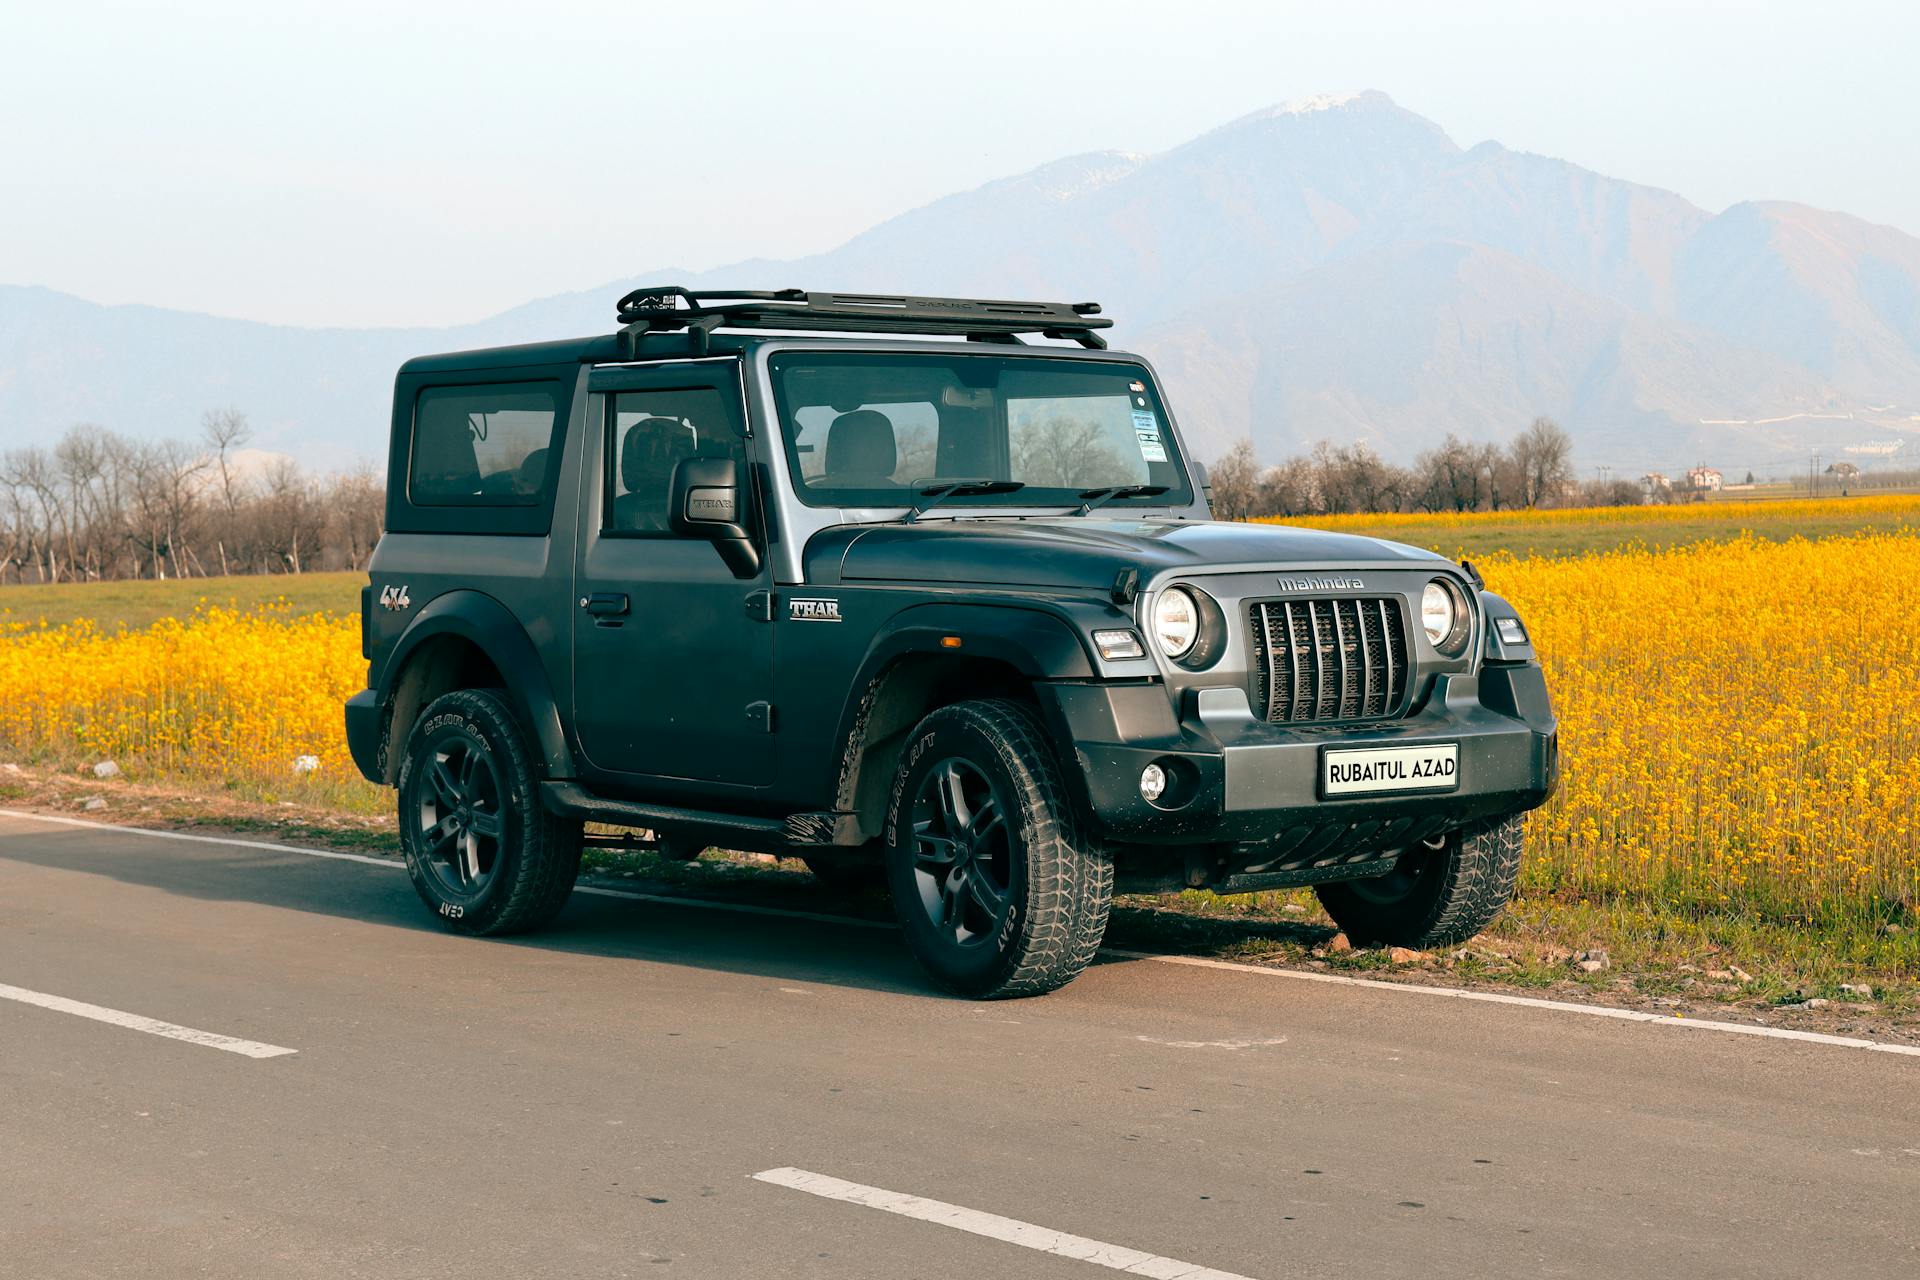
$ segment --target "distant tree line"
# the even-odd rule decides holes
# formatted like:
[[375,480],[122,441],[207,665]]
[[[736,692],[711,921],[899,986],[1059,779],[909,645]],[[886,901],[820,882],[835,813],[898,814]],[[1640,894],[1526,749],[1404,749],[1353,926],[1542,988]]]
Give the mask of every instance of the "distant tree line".
[[1622,479],[1576,482],[1569,434],[1549,419],[1539,418],[1506,445],[1463,441],[1451,434],[1407,468],[1384,461],[1364,443],[1342,446],[1321,442],[1308,453],[1272,465],[1260,462],[1249,440],[1242,440],[1209,467],[1214,514],[1223,519],[1355,513],[1485,511],[1576,505],[1637,505],[1646,500],[1641,484]]
[[198,440],[136,441],[96,425],[75,425],[51,445],[13,449],[0,454],[0,584],[135,578],[178,578],[235,573],[287,573],[364,567],[381,532],[385,486],[369,467],[320,477],[286,458],[272,459],[265,467],[243,468],[238,456],[252,438],[246,416],[235,408],[207,412]]

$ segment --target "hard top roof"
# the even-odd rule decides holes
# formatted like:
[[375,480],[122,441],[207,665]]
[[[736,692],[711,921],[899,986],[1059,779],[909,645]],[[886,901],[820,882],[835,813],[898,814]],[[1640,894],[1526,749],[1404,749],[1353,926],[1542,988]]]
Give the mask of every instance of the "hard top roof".
[[[799,290],[706,292],[698,295],[678,286],[649,286],[622,297],[616,313],[625,326],[615,334],[418,356],[404,363],[401,373],[502,369],[576,362],[593,363],[739,354],[771,341],[793,342],[779,333],[826,331],[905,338],[899,345],[952,349],[954,342],[912,341],[909,335],[938,335],[1038,354],[1092,354],[1106,347],[1096,330],[1111,326],[1094,303],[1065,304],[889,295],[810,293]],[[1056,346],[1029,348],[1021,340],[1022,333],[1072,341],[1086,351],[1073,351]],[[806,339],[808,345],[842,345],[837,342]],[[758,330],[751,334],[727,333],[723,329]]]

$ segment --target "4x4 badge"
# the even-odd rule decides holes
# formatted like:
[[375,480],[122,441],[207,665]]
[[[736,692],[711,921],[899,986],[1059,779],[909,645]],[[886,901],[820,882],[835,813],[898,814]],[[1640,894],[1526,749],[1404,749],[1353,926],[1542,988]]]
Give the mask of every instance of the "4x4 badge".
[[382,606],[391,611],[405,610],[410,607],[407,584],[385,586],[380,594],[379,601]]
[[795,597],[789,599],[789,619],[795,621],[842,622],[839,600],[833,599]]

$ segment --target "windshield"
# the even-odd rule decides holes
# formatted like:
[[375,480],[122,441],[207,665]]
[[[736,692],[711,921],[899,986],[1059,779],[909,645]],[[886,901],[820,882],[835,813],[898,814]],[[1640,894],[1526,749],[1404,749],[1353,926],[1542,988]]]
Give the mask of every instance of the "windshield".
[[[947,507],[1077,505],[1100,490],[1114,509],[1187,504],[1192,494],[1162,407],[1147,371],[1135,364],[1011,356],[786,352],[771,357],[770,369],[791,469],[801,498],[811,506],[926,506],[936,499]],[[1145,486],[1153,492],[1129,493],[1119,486]]]

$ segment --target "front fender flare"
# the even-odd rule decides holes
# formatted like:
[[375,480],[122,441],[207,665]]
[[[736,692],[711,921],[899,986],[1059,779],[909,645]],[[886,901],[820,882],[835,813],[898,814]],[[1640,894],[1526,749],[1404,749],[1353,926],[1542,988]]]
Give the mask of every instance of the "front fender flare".
[[[1081,635],[1065,618],[1045,608],[1013,604],[964,604],[930,603],[910,607],[891,618],[873,638],[850,686],[850,696],[834,741],[839,763],[835,789],[835,810],[844,813],[854,810],[864,789],[859,780],[859,763],[870,734],[870,717],[890,669],[914,654],[993,660],[1004,663],[1024,678],[1035,681],[1089,679],[1097,674]],[[957,647],[945,642],[958,637]]]

